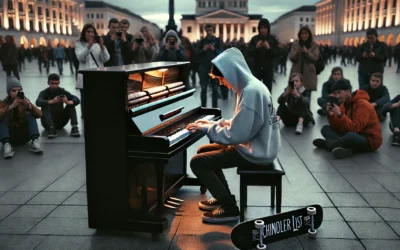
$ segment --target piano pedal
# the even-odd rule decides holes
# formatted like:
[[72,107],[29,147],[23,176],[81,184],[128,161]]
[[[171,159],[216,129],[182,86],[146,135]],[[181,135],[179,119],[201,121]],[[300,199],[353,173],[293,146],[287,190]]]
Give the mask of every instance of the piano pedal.
[[179,209],[179,208],[166,204],[164,204],[164,207],[167,208],[172,209],[177,211],[175,212],[180,212],[184,211]]
[[184,205],[182,204],[168,200],[166,200],[167,203],[171,205],[180,206]]
[[184,202],[184,200],[173,197],[170,197],[168,198],[174,201],[180,202]]

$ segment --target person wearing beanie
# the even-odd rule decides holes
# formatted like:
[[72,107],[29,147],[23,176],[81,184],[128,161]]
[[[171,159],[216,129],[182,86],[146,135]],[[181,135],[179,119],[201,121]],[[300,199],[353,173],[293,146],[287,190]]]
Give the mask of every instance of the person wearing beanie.
[[71,124],[72,128],[71,131],[70,136],[75,137],[79,137],[80,135],[78,125],[78,121],[75,107],[80,104],[79,98],[73,95],[69,92],[64,89],[59,87],[60,83],[60,76],[56,74],[50,74],[48,77],[48,85],[49,87],[42,91],[40,93],[36,101],[36,105],[41,108],[43,115],[41,119],[42,124],[44,128],[48,131],[48,138],[51,139],[57,137],[57,133],[56,129],[63,129],[70,119]]
[[263,18],[259,22],[258,26],[258,30],[259,34],[253,37],[250,42],[248,48],[248,53],[254,60],[251,68],[253,75],[265,84],[272,94],[272,86],[274,67],[274,59],[278,56],[279,52],[278,41],[274,36],[270,34],[270,23],[268,19]]
[[13,158],[14,152],[13,146],[19,145],[23,145],[30,141],[29,150],[34,153],[43,153],[38,139],[40,134],[39,133],[38,125],[36,119],[41,117],[42,113],[36,106],[32,104],[22,91],[23,89],[19,80],[14,76],[8,76],[7,81],[6,88],[8,95],[3,101],[0,101],[0,141],[3,145],[3,154],[5,159]]
[[390,95],[388,90],[386,86],[383,85],[383,77],[381,73],[373,73],[370,78],[370,82],[368,85],[364,85],[361,89],[367,92],[370,98],[369,101],[374,108],[377,114],[380,121],[384,121],[386,114],[382,112],[382,108],[389,100],[390,102]]
[[384,66],[386,62],[388,55],[388,48],[385,42],[380,42],[378,39],[378,34],[376,29],[371,28],[366,31],[367,41],[359,46],[356,55],[356,59],[359,63],[358,71],[359,89],[360,89],[365,85],[369,84],[371,74],[378,72],[383,74],[384,70]]
[[377,150],[382,145],[382,134],[379,120],[374,108],[369,102],[369,98],[368,93],[363,90],[358,90],[353,93],[351,91],[351,86],[346,80],[342,79],[336,82],[332,88],[333,93],[340,102],[340,106],[330,102],[327,105],[327,114],[329,125],[325,125],[321,130],[322,136],[326,139],[315,139],[313,143],[315,147],[331,151],[334,157],[338,159],[342,159],[348,157],[357,152],[369,152]]

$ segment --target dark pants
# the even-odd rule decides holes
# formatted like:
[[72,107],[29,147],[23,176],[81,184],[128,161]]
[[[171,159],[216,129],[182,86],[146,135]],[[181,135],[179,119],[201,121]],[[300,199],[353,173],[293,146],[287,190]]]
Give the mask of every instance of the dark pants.
[[310,107],[311,100],[312,90],[305,90],[302,95],[307,99],[307,103],[306,104],[309,109]]
[[234,205],[235,203],[232,199],[230,190],[222,169],[232,168],[241,165],[252,165],[240,155],[234,147],[230,146],[225,146],[217,144],[207,144],[202,146],[197,150],[197,154],[191,159],[190,165],[193,173],[195,174],[202,184],[206,186],[214,198],[215,198],[223,205]]
[[321,132],[322,136],[328,141],[328,147],[331,152],[334,148],[341,147],[348,149],[352,149],[353,151],[360,152],[367,152],[371,151],[371,148],[368,139],[364,136],[353,132],[341,133],[336,132],[331,126],[327,125],[322,127]]
[[199,73],[201,89],[201,103],[202,107],[206,107],[207,105],[207,93],[208,85],[211,84],[212,92],[212,107],[217,109],[218,105],[218,97],[219,93],[218,90],[220,85],[219,84],[217,79],[212,80],[209,76],[209,70],[204,69],[206,68],[201,68],[200,70],[199,68]]
[[6,75],[9,76],[11,75],[11,71],[15,77],[19,80],[20,80],[19,72],[18,69],[18,65],[16,64],[7,64],[3,66],[5,71],[6,71]]
[[7,117],[0,121],[0,141],[4,143],[9,142],[14,146],[18,145],[22,145],[26,144],[30,140],[36,139],[40,136],[39,131],[36,119],[31,114],[27,113],[24,118],[24,122],[16,126],[9,122]]
[[75,75],[76,81],[78,77],[79,62],[75,62],[74,60]]
[[57,65],[59,72],[60,75],[64,74],[63,73],[63,59],[56,59]]
[[42,73],[42,63],[43,65],[44,66],[46,70],[46,74],[49,74],[49,70],[50,66],[49,64],[50,64],[48,60],[42,60],[42,59],[40,56],[38,59],[38,64],[40,73]]
[[304,126],[307,126],[310,121],[309,117],[308,119],[308,114],[309,112],[306,106],[306,104],[301,104],[297,103],[298,107],[297,106],[295,110],[289,110],[289,108],[285,105],[280,104],[277,110],[277,115],[281,117],[281,119],[285,126],[296,126],[298,123],[299,118],[303,118],[303,122]]
[[191,76],[192,86],[195,87],[196,85],[196,79],[197,69],[192,69],[191,72]]
[[390,120],[391,120],[390,124],[390,128],[393,133],[393,131],[394,128],[400,128],[400,108],[396,108],[390,111]]
[[326,111],[327,107],[328,100],[324,98],[321,97],[317,99],[318,104],[321,108],[322,110]]
[[271,67],[270,69],[265,67],[263,68],[255,66],[253,69],[253,75],[265,84],[271,93],[272,93],[272,89],[273,73],[273,68]]
[[77,116],[75,106],[71,105],[66,105],[63,110],[52,110],[52,106],[50,105],[46,107],[42,107],[42,115],[41,122],[43,127],[47,130],[48,130],[52,127],[56,129],[62,129],[67,124],[70,119],[71,121],[71,125],[76,125],[78,124],[77,120]]
[[358,75],[359,87],[360,90],[364,85],[368,85],[370,81],[370,77],[372,73],[376,73],[375,72],[367,73],[360,73],[359,71]]

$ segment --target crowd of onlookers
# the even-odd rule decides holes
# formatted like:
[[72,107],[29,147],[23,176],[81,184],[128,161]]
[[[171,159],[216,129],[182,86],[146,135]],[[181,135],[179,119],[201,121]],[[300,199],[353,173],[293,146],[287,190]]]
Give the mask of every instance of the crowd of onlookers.
[[[0,140],[5,158],[11,158],[14,153],[12,145],[23,144],[30,140],[30,150],[36,153],[42,152],[38,139],[39,135],[36,118],[40,118],[49,138],[56,138],[58,129],[62,128],[70,121],[72,127],[71,136],[79,137],[78,120],[75,108],[80,103],[84,120],[84,92],[82,75],[78,73],[79,69],[115,66],[158,61],[190,61],[185,83],[188,88],[197,86],[197,73],[200,81],[202,106],[207,106],[208,86],[212,87],[211,106],[218,107],[218,98],[228,99],[228,89],[210,77],[211,61],[226,49],[236,47],[241,51],[254,76],[263,82],[272,93],[275,72],[286,75],[286,67],[288,58],[292,63],[287,86],[279,97],[278,102],[277,117],[287,126],[294,126],[297,134],[302,134],[304,127],[315,123],[314,116],[310,109],[311,92],[317,90],[318,81],[317,77],[327,63],[336,63],[337,56],[341,58],[340,66],[358,62],[358,76],[359,90],[352,92],[350,81],[344,78],[343,67],[333,67],[330,78],[323,84],[321,96],[318,100],[319,109],[317,114],[328,117],[329,125],[323,127],[322,134],[325,139],[318,139],[313,142],[316,147],[329,150],[338,158],[343,158],[357,151],[372,151],[378,149],[382,142],[380,123],[390,113],[390,127],[393,133],[392,145],[400,146],[400,95],[390,100],[389,92],[383,83],[383,73],[385,66],[391,66],[393,60],[400,66],[400,44],[393,48],[378,40],[377,30],[371,29],[367,30],[367,41],[357,47],[337,47],[318,45],[313,39],[313,35],[309,27],[302,27],[299,31],[297,40],[290,44],[282,44],[270,32],[270,22],[266,19],[260,20],[258,27],[259,34],[255,36],[247,44],[243,39],[222,41],[214,35],[213,25],[209,24],[205,25],[206,36],[194,42],[185,37],[179,37],[178,33],[172,30],[168,31],[161,41],[157,41],[147,28],[143,27],[135,34],[129,34],[130,21],[111,18],[108,23],[109,33],[105,36],[100,36],[92,24],[85,24],[78,40],[65,49],[60,43],[54,49],[50,42],[47,46],[42,45],[37,48],[17,48],[14,37],[6,36],[4,43],[0,38],[0,57],[3,68],[7,73],[7,96],[0,104]],[[23,68],[26,57],[30,61],[36,57],[40,73],[44,67],[48,76],[48,87],[40,93],[34,105],[23,93],[23,89],[19,79],[19,73]],[[80,99],[60,87],[60,78],[63,74],[65,61],[69,63],[71,74],[75,74],[77,89],[81,91]],[[49,74],[49,68],[57,64],[58,74]]]

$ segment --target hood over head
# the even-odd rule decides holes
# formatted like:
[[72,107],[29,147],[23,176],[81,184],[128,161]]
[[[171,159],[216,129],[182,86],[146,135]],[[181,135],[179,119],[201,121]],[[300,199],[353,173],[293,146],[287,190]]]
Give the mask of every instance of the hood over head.
[[164,37],[162,41],[162,44],[165,45],[166,43],[167,38],[171,36],[175,37],[178,43],[178,45],[181,45],[181,41],[180,38],[179,38],[177,33],[173,30],[169,30]]
[[143,34],[144,33],[139,32],[135,33],[133,36],[133,40],[138,39],[143,39],[145,42],[146,40]]
[[263,18],[259,21],[258,26],[258,30],[260,33],[260,27],[262,26],[266,26],[268,30],[268,34],[270,34],[270,23],[268,19],[264,18]]
[[211,61],[217,67],[234,91],[238,93],[240,92],[247,86],[250,79],[254,78],[250,70],[242,53],[239,49],[235,48],[231,48],[226,50]]

